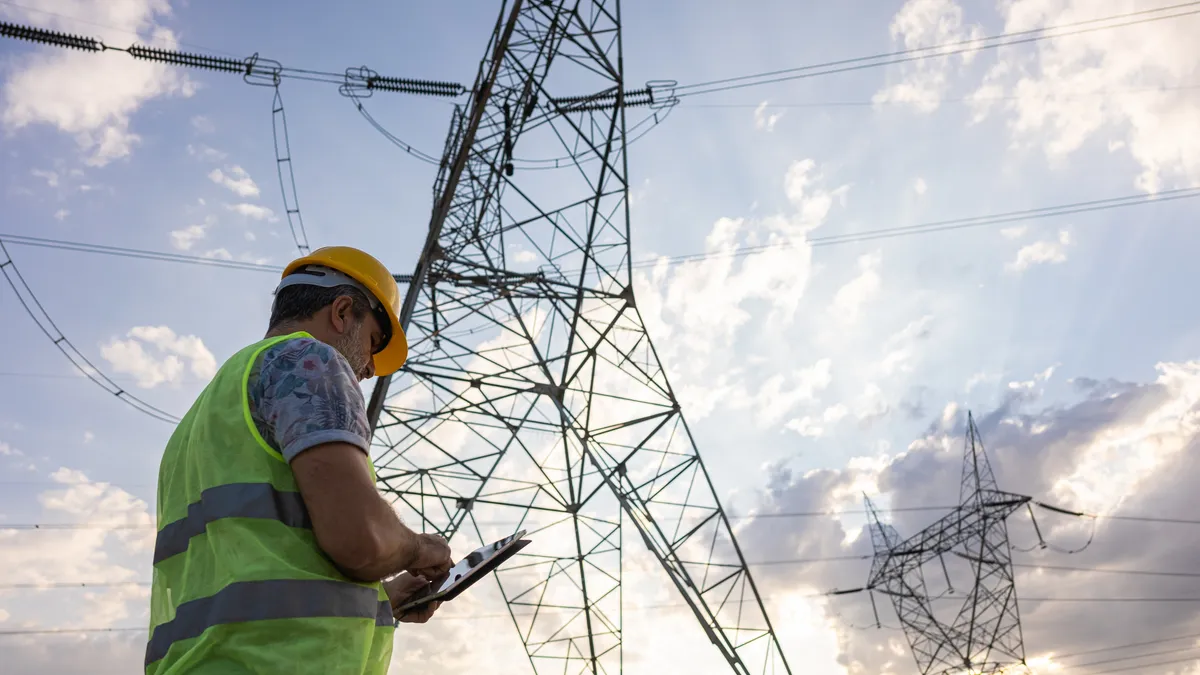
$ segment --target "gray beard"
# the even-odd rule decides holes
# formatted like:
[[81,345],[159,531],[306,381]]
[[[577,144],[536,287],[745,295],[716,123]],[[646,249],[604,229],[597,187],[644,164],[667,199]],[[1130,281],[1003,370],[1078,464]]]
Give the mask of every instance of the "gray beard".
[[369,354],[365,359],[359,354],[361,332],[363,328],[363,322],[354,322],[347,332],[338,338],[337,342],[333,346],[349,363],[357,379],[361,381],[368,365],[366,359],[371,358]]

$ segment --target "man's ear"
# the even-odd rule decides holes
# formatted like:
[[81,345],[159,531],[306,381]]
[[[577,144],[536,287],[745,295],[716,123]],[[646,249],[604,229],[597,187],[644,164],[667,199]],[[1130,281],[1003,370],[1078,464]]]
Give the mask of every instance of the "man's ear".
[[330,318],[333,328],[339,333],[343,333],[347,331],[349,322],[353,315],[353,300],[348,296],[339,296],[331,303],[330,312]]

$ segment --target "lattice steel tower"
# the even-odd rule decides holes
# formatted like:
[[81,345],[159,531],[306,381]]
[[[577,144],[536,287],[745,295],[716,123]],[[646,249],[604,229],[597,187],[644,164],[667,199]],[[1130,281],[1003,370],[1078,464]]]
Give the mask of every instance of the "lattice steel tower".
[[[968,413],[968,426],[959,507],[905,542],[890,524],[883,523],[870,499],[866,499],[874,557],[867,588],[890,596],[922,675],[980,675],[1030,673],[1025,659],[1006,518],[1030,501],[1029,497],[999,490],[972,416]],[[965,577],[970,588],[954,613],[934,611],[933,601],[957,594],[945,559],[966,561],[970,572]],[[924,569],[936,562],[935,577],[944,576],[948,591],[931,596]]]
[[434,192],[434,218],[403,307],[412,356],[394,382],[380,381],[370,407],[379,482],[409,524],[477,545],[525,527],[535,543],[496,574],[535,673],[620,673],[622,666],[621,530],[623,517],[630,520],[719,651],[737,673],[790,673],[759,595],[638,311],[632,286],[626,145],[637,124],[626,127],[626,111],[644,110],[643,123],[674,102],[669,83],[653,83],[632,92],[624,89],[619,1],[615,0],[515,0],[504,4],[467,106],[455,112]]

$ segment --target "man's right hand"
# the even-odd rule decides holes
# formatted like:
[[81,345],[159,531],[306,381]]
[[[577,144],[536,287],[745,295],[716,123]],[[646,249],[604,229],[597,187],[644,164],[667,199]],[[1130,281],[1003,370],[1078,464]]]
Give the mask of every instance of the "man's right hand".
[[415,576],[421,576],[430,580],[440,580],[446,576],[453,564],[450,548],[447,542],[443,537],[433,534],[417,534],[418,547],[417,554],[406,571]]

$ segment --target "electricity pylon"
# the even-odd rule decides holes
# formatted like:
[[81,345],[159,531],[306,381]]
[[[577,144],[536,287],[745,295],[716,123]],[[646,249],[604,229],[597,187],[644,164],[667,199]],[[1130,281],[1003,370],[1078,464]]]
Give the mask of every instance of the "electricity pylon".
[[[980,675],[1030,673],[1026,664],[1006,520],[1008,516],[1031,501],[1030,497],[999,490],[972,416],[968,413],[968,426],[958,508],[904,542],[890,524],[883,523],[870,499],[865,497],[874,556],[867,588],[888,595],[902,625],[921,675]],[[955,593],[946,562],[947,556],[967,562],[971,572],[971,586],[954,615],[935,612],[932,602]],[[934,573],[944,575],[949,592],[931,597],[925,575],[925,568],[936,561],[941,565]]]
[[626,127],[627,110],[646,109],[651,120],[674,102],[669,83],[653,83],[632,92],[624,88],[619,0],[514,0],[504,5],[467,106],[455,112],[436,184],[430,232],[409,288],[402,313],[411,347],[408,364],[394,379],[378,383],[370,404],[379,485],[409,524],[450,537],[467,535],[483,543],[525,528],[534,543],[496,574],[535,673],[619,673],[622,669],[622,521],[627,517],[724,659],[736,673],[790,673],[762,601],[639,313],[632,285],[626,144],[639,124]]

